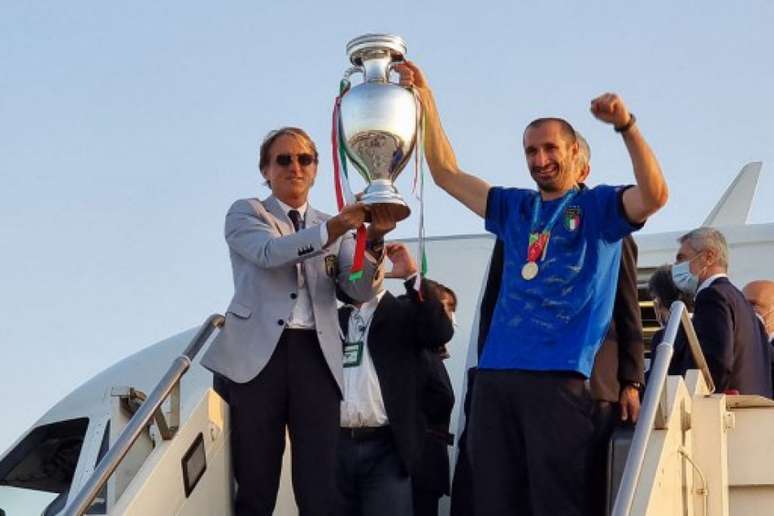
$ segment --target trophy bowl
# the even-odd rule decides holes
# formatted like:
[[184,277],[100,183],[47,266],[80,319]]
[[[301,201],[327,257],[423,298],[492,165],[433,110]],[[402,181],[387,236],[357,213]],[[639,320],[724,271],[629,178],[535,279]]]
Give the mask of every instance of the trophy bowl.
[[389,81],[389,73],[393,66],[404,59],[406,44],[400,36],[387,34],[367,34],[354,39],[347,44],[347,52],[353,67],[348,74],[359,72],[363,74],[363,82],[351,88],[341,99],[340,114],[341,133],[347,157],[354,165],[367,184],[360,200],[366,204],[386,205],[395,221],[404,219],[410,215],[410,209],[395,187],[394,182],[409,160],[416,144],[418,120],[417,103],[412,91]]

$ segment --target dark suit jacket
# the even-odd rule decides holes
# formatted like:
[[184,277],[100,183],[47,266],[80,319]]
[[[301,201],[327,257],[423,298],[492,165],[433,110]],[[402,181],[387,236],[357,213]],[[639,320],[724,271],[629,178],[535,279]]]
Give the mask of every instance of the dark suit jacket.
[[622,252],[616,292],[610,329],[597,353],[590,380],[591,394],[594,399],[613,402],[618,402],[621,386],[632,382],[644,383],[644,344],[637,286],[637,247],[632,236],[627,236],[622,241]]
[[725,276],[717,279],[708,287],[700,291],[696,296],[693,323],[701,346],[706,358],[717,392],[723,392],[729,389],[736,389],[742,394],[757,394],[768,397],[772,395],[772,382],[770,364],[770,352],[768,337],[750,305],[742,293]]
[[[596,357],[591,380],[591,392],[594,399],[616,402],[619,398],[621,383],[636,382],[642,383],[644,379],[644,347],[637,289],[637,248],[632,236],[626,236],[622,242],[622,254],[611,327]],[[503,264],[503,242],[498,239],[495,244],[491,260],[487,282],[481,304],[479,324],[478,349],[480,355],[486,339],[500,288]]]
[[[383,401],[398,453],[407,472],[412,474],[424,437],[425,430],[420,412],[420,405],[417,398],[417,382],[422,349],[438,349],[453,337],[453,327],[434,291],[422,288],[423,302],[418,299],[417,291],[407,286],[407,294],[396,297],[386,291],[375,311],[368,334],[367,345],[378,377]],[[342,330],[346,335],[351,307],[341,307],[339,311],[339,322]]]
[[[681,326],[676,336],[673,346],[673,353],[668,370],[668,375],[679,375],[683,376],[688,369],[697,369],[690,350],[686,335]],[[658,355],[658,346],[663,340],[665,328],[660,328],[653,336],[651,343],[651,364],[654,364]]]
[[423,419],[426,428],[421,451],[412,476],[413,487],[439,494],[450,494],[448,445],[453,444],[453,436],[448,433],[455,397],[448,373],[439,354],[425,349],[422,353],[421,374],[419,385],[419,394]]

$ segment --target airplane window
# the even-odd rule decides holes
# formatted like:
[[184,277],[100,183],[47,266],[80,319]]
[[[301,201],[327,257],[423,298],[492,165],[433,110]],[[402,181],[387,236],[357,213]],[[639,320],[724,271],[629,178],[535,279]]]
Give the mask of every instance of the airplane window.
[[10,450],[0,462],[0,506],[5,511],[7,516],[41,514],[50,505],[68,491],[77,463],[83,441],[88,425],[88,418],[80,418],[40,426],[31,431],[14,449]]

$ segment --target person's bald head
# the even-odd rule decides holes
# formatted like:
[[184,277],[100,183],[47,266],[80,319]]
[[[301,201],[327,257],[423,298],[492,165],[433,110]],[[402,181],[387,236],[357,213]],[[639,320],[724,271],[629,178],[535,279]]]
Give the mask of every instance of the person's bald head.
[[774,333],[774,281],[766,280],[757,280],[749,283],[743,288],[743,293],[754,309],[763,320],[766,326],[766,331],[770,334]]

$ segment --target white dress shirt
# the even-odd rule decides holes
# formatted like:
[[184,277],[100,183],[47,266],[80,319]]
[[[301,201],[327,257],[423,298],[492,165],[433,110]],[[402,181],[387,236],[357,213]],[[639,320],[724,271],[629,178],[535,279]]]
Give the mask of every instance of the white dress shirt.
[[371,427],[385,426],[389,423],[384,404],[378,377],[367,345],[371,322],[375,311],[386,291],[382,290],[379,294],[363,305],[359,309],[353,308],[348,324],[348,332],[343,337],[346,342],[363,342],[362,358],[359,365],[343,368],[343,398],[340,411],[340,426],[346,428]]
[[[298,283],[297,298],[286,324],[286,328],[303,329],[315,329],[315,321],[310,294],[306,284],[303,263],[296,264]],[[292,208],[278,199],[277,200],[280,206],[287,215],[293,209],[299,212],[301,219],[305,221],[305,217],[308,206],[308,201],[298,208]],[[328,238],[327,228],[327,224],[321,224],[321,239],[324,244]]]
[[719,273],[709,277],[700,284],[696,292],[696,296],[702,290],[708,287],[717,279],[723,277],[729,277],[724,273]]

